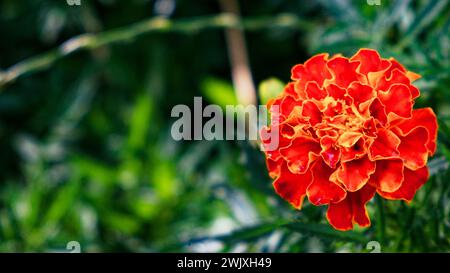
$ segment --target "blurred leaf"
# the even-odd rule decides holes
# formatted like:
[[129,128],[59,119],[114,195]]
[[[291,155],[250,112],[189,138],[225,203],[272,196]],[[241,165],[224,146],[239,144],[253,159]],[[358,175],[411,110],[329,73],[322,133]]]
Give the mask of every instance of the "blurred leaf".
[[259,93],[260,103],[264,105],[266,105],[270,98],[271,99],[277,97],[283,91],[284,87],[284,83],[280,80],[276,78],[270,78],[261,82],[258,89]]
[[227,105],[237,105],[238,103],[237,99],[235,95],[234,90],[231,84],[225,81],[215,78],[208,78],[203,80],[201,88],[203,94],[209,102],[221,106],[224,110]]
[[143,148],[145,144],[147,139],[148,129],[151,125],[153,108],[151,97],[146,94],[139,96],[136,100],[131,117],[128,141],[128,147],[134,151],[136,151]]
[[106,225],[111,227],[112,229],[116,230],[125,234],[132,234],[136,232],[139,228],[139,222],[134,218],[122,213],[112,212],[111,212],[104,216],[103,220],[104,220]]
[[57,193],[54,199],[51,203],[51,205],[48,209],[46,214],[43,220],[44,225],[55,224],[64,216],[71,207],[76,199],[77,194],[78,196],[79,185],[79,181],[73,180],[72,181],[68,181],[66,185]]
[[366,243],[371,240],[362,234],[352,231],[348,231],[344,232],[333,229],[330,225],[326,225],[311,223],[293,222],[285,225],[289,229],[302,233],[315,234],[313,235],[328,237],[334,239],[348,241],[354,241],[362,243]]
[[221,240],[229,244],[238,242],[243,241],[251,241],[259,238],[268,234],[272,232],[278,228],[281,227],[284,222],[281,220],[274,223],[266,223],[251,227],[245,228],[235,231],[228,235],[222,236],[217,237],[217,239]]

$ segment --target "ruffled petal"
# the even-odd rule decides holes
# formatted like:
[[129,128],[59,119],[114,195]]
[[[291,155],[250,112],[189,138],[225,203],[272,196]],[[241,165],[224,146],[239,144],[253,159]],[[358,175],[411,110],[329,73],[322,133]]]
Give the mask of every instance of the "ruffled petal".
[[326,90],[321,88],[318,84],[317,82],[311,81],[306,84],[306,88],[305,91],[309,99],[313,99],[320,100],[324,99],[328,95]]
[[394,69],[390,75],[388,79],[386,75],[380,78],[378,82],[377,81],[377,85],[376,89],[379,90],[386,91],[390,89],[392,85],[397,84],[403,84],[407,87],[410,94],[413,99],[417,98],[420,94],[419,90],[411,84],[411,81],[406,74],[398,69]]
[[378,131],[377,137],[372,144],[369,149],[369,158],[372,160],[383,159],[394,158],[399,156],[398,147],[400,143],[398,136],[388,129]]
[[364,130],[363,131],[364,135],[372,138],[376,137],[377,133],[377,129],[375,121],[376,120],[372,117],[370,117],[364,122],[363,127]]
[[285,94],[301,100],[307,99],[306,98],[305,94],[302,95],[298,93],[297,92],[295,88],[295,83],[293,82],[289,82],[284,89],[284,91],[283,91]]
[[348,192],[346,198],[340,202],[336,203],[331,203],[328,208],[326,216],[329,222],[335,229],[344,231],[349,230],[353,228],[353,223],[357,223],[359,226],[364,227],[370,226],[370,219],[367,212],[366,207],[367,202],[371,200],[375,193],[375,188],[370,186],[371,185],[367,185],[360,190],[356,192]]
[[384,105],[381,102],[378,98],[375,98],[370,105],[369,108],[370,115],[376,120],[383,126],[385,126],[387,123],[387,116]]
[[348,148],[342,148],[341,151],[342,152],[341,159],[342,162],[347,162],[361,157],[367,153],[365,146],[365,141],[363,138],[359,138],[359,140],[352,146]]
[[387,199],[398,200],[404,200],[410,202],[413,198],[417,190],[423,185],[427,182],[429,176],[429,172],[426,166],[422,168],[414,171],[406,168],[404,170],[404,181],[399,189],[391,193],[378,190],[377,191],[381,196]]
[[[281,156],[280,152],[280,148],[286,147],[290,145],[291,141],[290,139],[283,137],[281,137],[279,133],[280,131],[280,127],[275,125],[270,126],[272,127],[263,127],[260,132],[261,142],[262,140],[262,145],[267,157],[273,160],[278,160]],[[278,145],[277,149],[272,149],[271,144],[272,146],[272,139],[273,137],[278,138]]]
[[418,74],[411,71],[407,71],[406,73],[406,77],[411,81],[409,82],[413,82],[416,81],[416,80],[421,78],[421,75]]
[[387,60],[383,60],[380,56],[376,50],[368,49],[360,49],[354,56],[349,59],[352,61],[359,61],[360,63],[359,67],[358,68],[358,72],[363,74],[368,75],[369,72],[374,72],[386,69],[390,64]]
[[344,108],[344,103],[341,101],[336,101],[332,99],[330,100],[332,101],[328,102],[325,99],[323,102],[324,105],[326,105],[326,107],[324,107],[323,114],[327,117],[334,117],[342,113]]
[[324,53],[326,54],[319,54],[311,58],[305,62],[305,66],[306,68],[309,72],[313,81],[315,81],[320,85],[318,86],[322,86],[325,80],[331,78],[331,74],[326,65],[328,57],[328,54]]
[[330,167],[334,169],[339,161],[340,159],[341,154],[341,150],[335,146],[335,139],[329,136],[325,136],[321,138],[320,142],[322,149],[320,153],[321,156],[324,162]]
[[402,159],[390,159],[388,160],[379,160],[375,161],[376,165],[375,173],[370,177],[369,183],[378,189],[384,192],[393,192],[399,189],[404,179],[404,167]]
[[424,127],[428,132],[428,137],[426,143],[430,156],[434,155],[436,148],[437,130],[438,126],[436,116],[431,108],[422,108],[420,109],[413,110],[412,114],[412,118],[404,121],[397,125],[397,129],[398,127],[404,135],[408,134],[412,130],[417,127]]
[[337,170],[332,176],[331,180],[335,179],[344,185],[347,191],[352,192],[358,191],[360,189],[367,183],[370,177],[375,171],[375,162],[371,161],[366,157],[364,157],[359,159],[346,162],[343,162]]
[[310,101],[305,101],[303,104],[303,105],[302,115],[309,118],[309,121],[312,126],[316,125],[316,124],[321,122],[322,118],[322,114],[317,106],[314,102]]
[[354,82],[348,87],[347,91],[348,95],[354,99],[354,102],[357,107],[362,103],[367,101],[371,99],[376,96],[376,92],[370,86],[362,84],[358,82]]
[[388,60],[390,63],[390,65],[386,71],[385,74],[387,78],[391,78],[392,76],[393,71],[397,70],[403,73],[406,73],[407,71],[405,67],[396,60],[393,58],[389,58]]
[[280,160],[273,160],[269,158],[267,158],[266,161],[266,165],[268,169],[269,173],[269,176],[273,179],[279,177],[280,175],[281,163],[283,162]]
[[293,96],[287,95],[283,97],[279,104],[280,112],[283,118],[282,120],[285,120],[290,115],[294,108],[294,107],[302,105],[299,103],[301,102],[296,101]]
[[362,134],[358,132],[353,132],[349,131],[341,134],[337,141],[338,145],[342,146],[340,147],[350,148],[354,146],[363,135],[364,134]]
[[400,117],[408,119],[412,117],[412,98],[409,90],[407,86],[402,84],[395,84],[390,87],[388,91],[385,92],[381,91],[378,96],[381,102],[385,106],[385,110],[389,117],[390,114],[393,113]]
[[326,86],[327,93],[336,100],[343,100],[346,94],[346,89],[340,87],[335,84],[328,84],[330,85]]
[[288,169],[286,164],[282,164],[281,167],[280,176],[274,181],[273,185],[277,193],[283,198],[288,201],[291,205],[297,209],[301,209],[302,203],[305,196],[307,187],[311,184],[312,178],[311,171],[308,171],[303,174],[294,174]]
[[356,81],[360,81],[364,83],[366,80],[363,75],[359,74],[356,70],[359,65],[359,61],[350,62],[347,58],[341,57],[336,57],[328,61],[327,65],[333,76],[334,82],[337,85],[342,88],[347,88],[352,82]]
[[280,149],[280,153],[287,162],[289,168],[291,172],[296,173],[304,173],[308,170],[309,166],[319,154],[321,150],[320,144],[317,140],[310,138],[301,136],[294,139],[290,146]]
[[307,194],[309,201],[313,204],[317,206],[331,203],[332,202],[338,202],[345,198],[346,192],[343,188],[329,179],[333,171],[333,169],[328,166],[321,160],[317,160],[312,167],[313,181],[307,189]]
[[291,79],[299,81],[297,86],[296,86],[299,90],[303,90],[307,82],[313,81],[317,82],[322,87],[324,80],[332,77],[326,66],[328,54],[319,54],[306,61],[304,65],[300,64],[293,67],[291,71]]
[[353,203],[353,218],[354,222],[358,224],[359,226],[364,227],[370,226],[370,219],[367,212],[366,208],[366,204],[373,198],[376,192],[376,188],[369,186],[371,185],[367,185],[357,192],[353,193],[350,193]]
[[[352,203],[350,198],[346,198],[338,203],[331,203],[328,207],[326,215],[328,221],[334,228],[338,230],[345,231],[353,229],[353,208]],[[348,196],[353,193],[347,193]]]
[[400,156],[403,160],[406,167],[412,170],[416,170],[425,166],[427,162],[428,156],[428,150],[426,146],[426,142],[424,140],[428,139],[428,134],[427,130],[423,127],[417,127],[411,131],[404,137],[400,137],[401,142],[398,148]]

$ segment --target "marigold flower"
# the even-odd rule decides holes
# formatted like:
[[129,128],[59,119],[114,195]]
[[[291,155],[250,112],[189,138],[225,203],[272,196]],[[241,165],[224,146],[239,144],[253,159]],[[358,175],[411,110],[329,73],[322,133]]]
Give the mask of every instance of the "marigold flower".
[[[436,116],[431,108],[413,109],[414,101],[419,95],[419,90],[411,83],[421,76],[407,70],[393,58],[382,59],[376,50],[361,49],[353,57],[348,58],[338,55],[331,58],[326,54],[315,55],[304,63],[293,67],[291,73],[292,82],[288,83],[281,94],[268,102],[267,106],[271,109],[272,124],[261,131],[262,136],[275,128],[278,130],[279,144],[278,149],[265,151],[269,175],[275,179],[273,184],[276,192],[296,208],[300,210],[305,195],[313,205],[328,205],[326,216],[329,222],[336,230],[352,230],[354,222],[363,227],[371,225],[365,204],[377,194],[386,199],[411,201],[419,188],[427,181],[429,174],[426,164],[428,157],[436,152],[437,125]],[[275,112],[273,106],[279,106],[279,111]]]

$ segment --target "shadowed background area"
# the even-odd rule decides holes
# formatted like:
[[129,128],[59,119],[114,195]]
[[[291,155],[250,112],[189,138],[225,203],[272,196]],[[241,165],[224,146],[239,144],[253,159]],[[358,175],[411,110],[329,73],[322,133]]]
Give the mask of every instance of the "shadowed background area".
[[[81,0],[79,5],[69,5],[67,1],[33,0],[22,1],[0,0],[0,247],[0,251],[66,251],[68,241],[78,241],[83,252],[121,251],[140,252],[205,251],[246,252],[368,252],[368,241],[377,241],[385,252],[448,252],[450,248],[450,174],[448,168],[450,154],[449,1],[419,0],[374,1],[326,0],[195,1],[183,0]],[[329,227],[324,216],[325,208],[312,206],[306,201],[302,210],[297,211],[275,194],[266,170],[263,153],[246,141],[173,141],[170,132],[174,119],[170,117],[172,107],[180,103],[193,107],[193,96],[202,96],[205,104],[232,105],[245,100],[252,102],[260,84],[269,78],[273,84],[289,81],[291,67],[320,52],[350,56],[362,47],[376,48],[384,58],[395,57],[410,70],[423,76],[415,83],[422,93],[414,107],[432,107],[438,116],[440,128],[437,155],[429,161],[431,179],[418,192],[412,203],[375,199],[368,204],[373,226],[348,232],[338,232]],[[243,68],[245,73],[236,73],[237,66]]]

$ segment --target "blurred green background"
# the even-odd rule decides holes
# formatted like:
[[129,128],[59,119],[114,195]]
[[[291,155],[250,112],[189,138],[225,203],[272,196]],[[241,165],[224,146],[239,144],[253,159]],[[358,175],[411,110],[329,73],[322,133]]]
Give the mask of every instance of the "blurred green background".
[[[381,5],[369,5],[376,1],[322,0],[240,0],[241,18],[236,23],[245,33],[251,71],[256,86],[272,76],[288,83],[292,66],[319,52],[338,53],[351,56],[361,47],[376,48],[384,58],[394,56],[409,69],[424,76],[416,83],[422,93],[415,107],[431,106],[438,115],[440,125],[438,154],[428,162],[432,175],[428,183],[419,191],[411,204],[375,199],[368,204],[372,227],[339,233],[328,226],[324,216],[325,208],[305,204],[303,210],[296,211],[274,193],[261,152],[245,141],[175,141],[170,137],[172,107],[177,104],[193,105],[193,96],[203,96],[204,103],[227,104],[235,101],[224,29],[229,24],[217,0],[91,0],[81,0],[81,6],[69,6],[65,0],[0,0],[0,251],[66,251],[68,241],[78,241],[83,252],[180,252],[202,251],[247,252],[369,252],[365,245],[370,241],[379,241],[382,252],[448,252],[450,248],[450,174],[448,168],[450,157],[449,0],[381,1]],[[72,53],[58,50],[58,46],[75,36],[86,33],[93,34],[76,41],[81,48]]]

